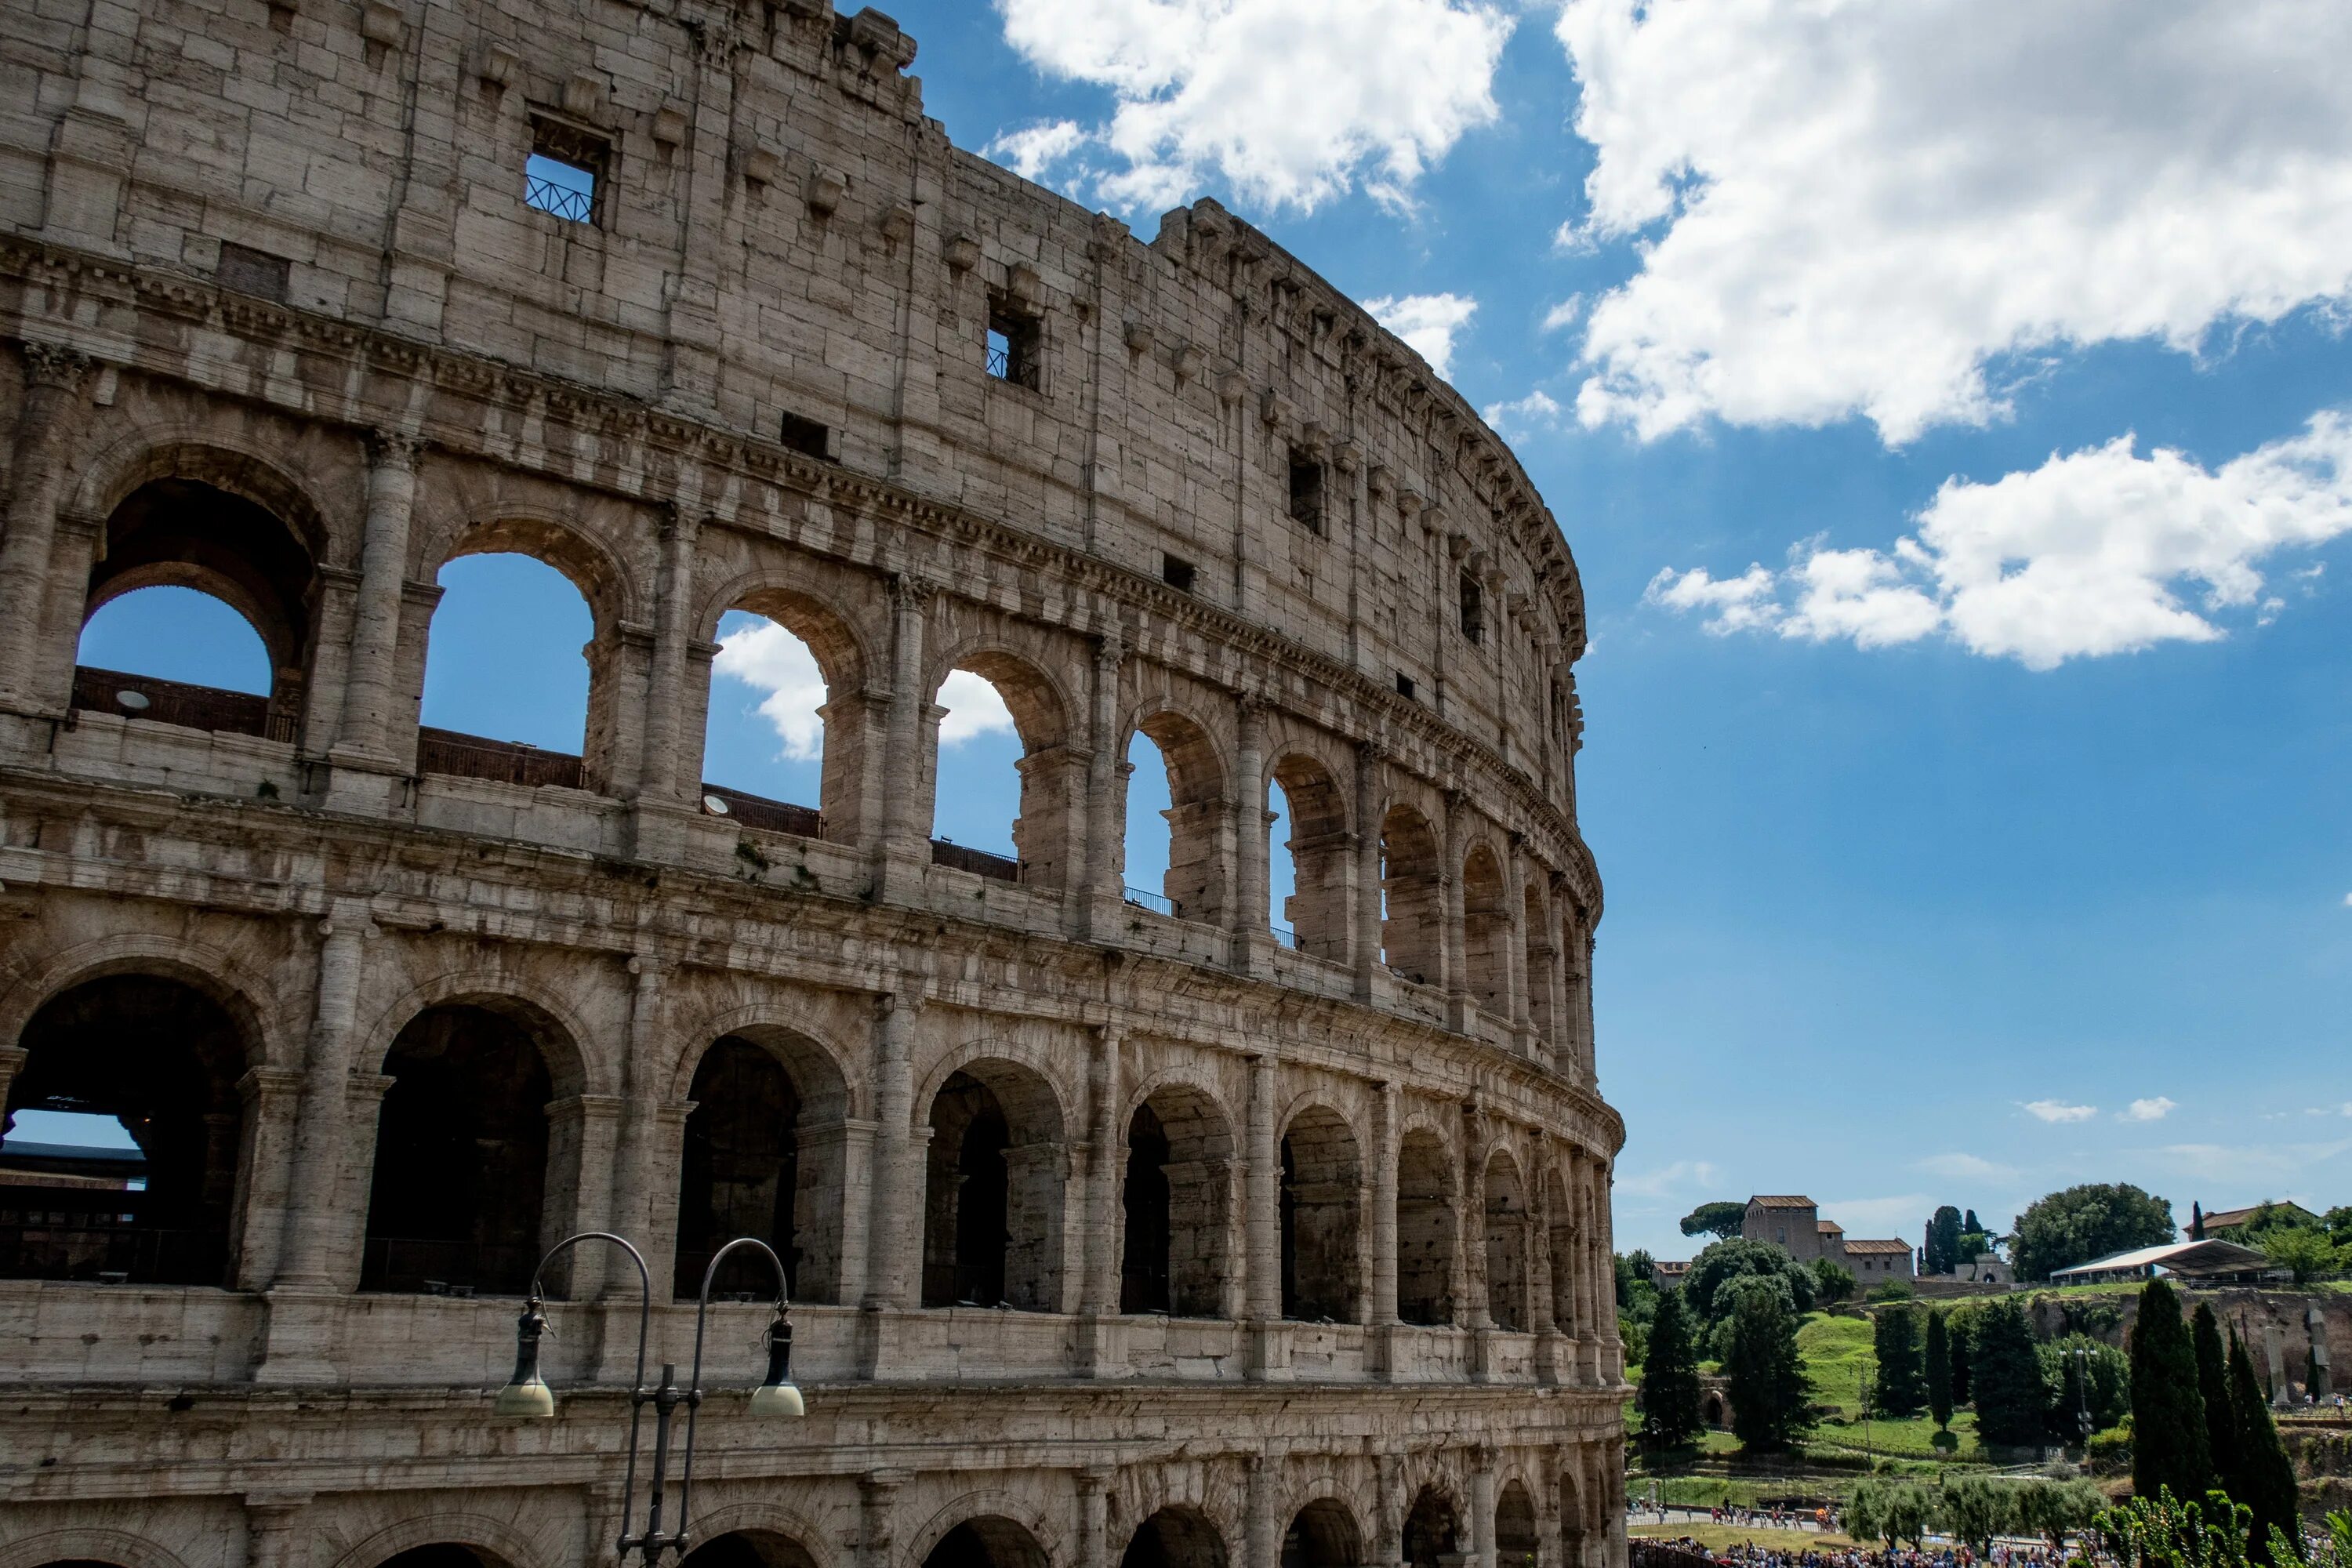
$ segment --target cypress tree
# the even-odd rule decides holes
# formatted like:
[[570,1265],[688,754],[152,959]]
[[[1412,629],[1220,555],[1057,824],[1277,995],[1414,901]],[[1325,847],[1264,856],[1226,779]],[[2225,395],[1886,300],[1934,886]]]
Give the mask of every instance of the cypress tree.
[[[2285,1454],[2252,1363],[2242,1342],[2232,1333],[2229,1359],[2230,1403],[2244,1471],[2244,1493],[2231,1492],[2233,1500],[2252,1510],[2252,1555],[2258,1561],[2271,1561],[2269,1543],[2273,1527],[2294,1541],[2298,1531],[2297,1486],[2291,1459]],[[2273,1568],[2288,1568],[2288,1563],[2279,1563]]]
[[2203,1404],[2210,1459],[2217,1484],[2233,1498],[2242,1500],[2243,1460],[2229,1391],[2225,1355],[2218,1324],[2210,1304],[2200,1302],[2192,1317],[2192,1336],[2200,1398]]
[[2205,1240],[2204,1219],[2201,1211],[2201,1204],[2192,1201],[2192,1217],[2189,1233],[2190,1240]]
[[1810,1390],[1796,1342],[1796,1321],[1775,1291],[1759,1289],[1742,1292],[1731,1320],[1730,1343],[1725,1365],[1733,1403],[1733,1426],[1744,1450],[1781,1451],[1811,1426]]
[[2200,1500],[2215,1482],[2193,1344],[2175,1291],[2167,1280],[2151,1278],[2141,1293],[2130,1342],[2134,1438],[2133,1485],[2136,1497],[2154,1501],[2168,1488],[2176,1500]]
[[1953,1387],[1950,1336],[1944,1311],[1937,1310],[1928,1315],[1925,1345],[1926,1394],[1929,1411],[1939,1428],[1948,1428],[1953,1412]]
[[1700,1388],[1696,1352],[1688,1316],[1675,1290],[1662,1295],[1652,1323],[1642,1390],[1645,1440],[1655,1449],[1686,1446],[1698,1438],[1701,1425],[1698,1409]]
[[1883,1308],[1874,1319],[1874,1336],[1877,1372],[1874,1402],[1877,1409],[1894,1418],[1915,1416],[1925,1402],[1926,1394],[1921,1361],[1917,1314],[1906,1305]]
[[1955,1320],[1948,1329],[1951,1373],[1950,1384],[1953,1401],[1957,1406],[1972,1404],[1970,1325],[1967,1319]]
[[2049,1395],[2032,1331],[2016,1298],[2002,1300],[1977,1320],[1971,1364],[1979,1436],[1986,1443],[2017,1446],[2040,1444],[2042,1438]]

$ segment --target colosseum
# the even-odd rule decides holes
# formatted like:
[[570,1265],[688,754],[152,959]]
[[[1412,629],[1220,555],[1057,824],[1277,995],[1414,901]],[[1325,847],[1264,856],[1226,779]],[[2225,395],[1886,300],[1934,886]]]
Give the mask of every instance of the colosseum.
[[[625,1253],[576,1248],[547,1272],[549,1420],[496,1413],[541,1249],[577,1231],[617,1231],[648,1260],[654,1366],[691,1360],[704,1262],[731,1235],[770,1239],[788,1262],[803,1420],[753,1415],[771,1285],[730,1271],[711,1309],[687,1544],[697,1568],[1608,1568],[1622,1565],[1622,1361],[1612,1303],[1609,1185],[1622,1124],[1597,1092],[1589,984],[1601,888],[1574,816],[1583,600],[1561,531],[1509,450],[1416,353],[1263,234],[1207,199],[1166,214],[1148,239],[953,146],[923,110],[913,40],[885,16],[810,0],[26,0],[0,13],[0,1080],[8,1110],[117,1118],[137,1144],[116,1161],[11,1138],[0,1182],[0,1568],[548,1568],[607,1562],[644,1506],[651,1439],[624,1495],[644,1287]],[[579,755],[422,723],[445,567],[493,553],[560,571],[593,617]],[[821,797],[794,804],[706,783],[704,740],[722,616],[761,616],[804,643],[823,676]],[[110,603],[163,586],[225,602],[267,648],[266,694],[84,663],[84,629]],[[938,840],[942,684],[959,670],[998,692],[1022,752],[1011,857]],[[1168,871],[1135,893],[1122,839],[1135,735],[1166,759]]]

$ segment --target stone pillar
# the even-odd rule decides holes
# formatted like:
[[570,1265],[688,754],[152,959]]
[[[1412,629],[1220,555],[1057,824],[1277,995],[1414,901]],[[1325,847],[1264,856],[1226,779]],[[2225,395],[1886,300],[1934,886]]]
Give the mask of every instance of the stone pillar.
[[1096,1029],[1088,1080],[1089,1131],[1087,1150],[1083,1289],[1080,1373],[1096,1378],[1124,1375],[1127,1370],[1119,1334],[1119,1194],[1123,1146],[1118,1113],[1122,1099],[1119,1034],[1108,1026]]
[[1569,1305],[1555,1299],[1550,1232],[1556,1218],[1552,1209],[1551,1188],[1540,1142],[1537,1148],[1531,1197],[1528,1247],[1531,1326],[1537,1337],[1536,1367],[1538,1377],[1547,1382],[1560,1382],[1561,1339],[1559,1317]]
[[1395,1082],[1380,1082],[1374,1133],[1370,1234],[1373,1247],[1370,1270],[1372,1310],[1369,1321],[1378,1326],[1398,1322],[1398,1229],[1397,1226],[1399,1135],[1401,1089]]
[[877,1378],[895,1374],[892,1315],[915,1307],[922,1249],[920,1143],[914,1138],[912,1063],[914,1033],[922,1002],[910,985],[900,991],[885,993],[877,998],[874,1042],[876,1129],[868,1226],[866,1289],[860,1344],[863,1376]]
[[21,1047],[5,1046],[0,1047],[0,1112],[4,1112],[15,1077],[20,1074],[29,1059],[29,1052]]
[[1467,1033],[1474,1027],[1476,1007],[1466,985],[1466,928],[1462,868],[1466,797],[1461,790],[1445,791],[1441,837],[1440,892],[1443,924],[1438,982],[1447,996],[1448,1026],[1456,1032]]
[[1487,1141],[1484,1116],[1475,1101],[1463,1105],[1461,1124],[1462,1155],[1460,1201],[1456,1206],[1457,1236],[1455,1260],[1456,1278],[1464,1283],[1455,1299],[1467,1304],[1467,1325],[1480,1333],[1492,1330],[1493,1321],[1489,1308],[1486,1246],[1486,1195],[1485,1169]]
[[78,350],[29,342],[21,347],[25,389],[15,434],[4,529],[0,533],[0,702],[20,708],[36,704],[46,692],[34,658],[49,597],[52,547],[60,507],[69,480],[66,458],[79,419],[91,362]]
[[926,612],[933,589],[911,575],[893,578],[890,592],[893,612],[892,686],[883,762],[886,818],[876,873],[877,895],[886,902],[919,903],[929,860],[929,814],[933,795],[917,783],[931,774],[923,751],[930,694],[924,689],[924,631]]
[[[614,1198],[617,1134],[625,1104],[623,1097],[580,1094],[551,1101],[544,1110],[549,1124],[547,1170],[539,1243],[543,1251],[572,1233],[615,1228]],[[600,1291],[606,1267],[575,1248],[551,1262],[547,1275],[550,1295],[563,1299],[593,1299]]]
[[243,1493],[247,1568],[302,1568],[307,1559],[303,1551],[310,1543],[309,1532],[297,1535],[300,1514],[312,1500],[312,1493],[271,1491]]
[[841,1147],[838,1161],[842,1210],[833,1300],[845,1305],[860,1305],[866,1298],[874,1183],[874,1146],[878,1126],[874,1121],[848,1119],[803,1140],[803,1148],[816,1147],[819,1138],[837,1139]]
[[1370,1003],[1376,998],[1381,964],[1382,937],[1382,856],[1381,791],[1383,750],[1375,742],[1367,740],[1357,744],[1355,775],[1355,812],[1358,837],[1357,905],[1354,922],[1353,954],[1356,1000]]
[[1084,933],[1100,944],[1118,942],[1123,900],[1124,759],[1119,747],[1118,680],[1125,650],[1115,631],[1105,636],[1097,645],[1092,663],[1091,713],[1091,754],[1088,764],[1084,893],[1070,903],[1084,915]]
[[1252,1358],[1251,1376],[1262,1380],[1277,1380],[1287,1375],[1287,1342],[1283,1332],[1280,1262],[1280,1160],[1276,1100],[1278,1064],[1269,1054],[1251,1058],[1251,1097],[1249,1105],[1245,1280],[1248,1311],[1257,1352]]
[[1580,1234],[1583,1239],[1580,1258],[1588,1313],[1584,1340],[1586,1376],[1596,1386],[1604,1381],[1604,1346],[1614,1331],[1613,1268],[1604,1234],[1600,1168],[1591,1161],[1584,1161],[1580,1187],[1582,1214]]
[[389,742],[396,690],[395,673],[421,438],[406,433],[379,430],[370,435],[363,543],[350,639],[350,653],[336,737],[329,756],[337,765],[384,772],[406,772],[406,761],[390,755]]
[[[687,511],[672,509],[660,527],[661,561],[639,765],[635,833],[640,858],[675,855],[683,845],[683,831],[676,819],[692,810],[691,802],[699,792],[702,735],[683,733],[679,715],[687,708],[686,674],[693,637],[692,616],[698,520]],[[667,827],[658,825],[665,813],[673,818]]]
[[1613,1173],[1606,1162],[1596,1163],[1593,1175],[1597,1210],[1595,1271],[1596,1282],[1607,1280],[1608,1296],[1601,1301],[1601,1329],[1605,1352],[1602,1366],[1603,1381],[1612,1384],[1622,1381],[1623,1367],[1623,1345],[1613,1300]]
[[719,237],[726,227],[734,90],[733,52],[745,41],[720,12],[688,26],[699,69],[692,99],[693,133],[684,149],[684,215],[692,230],[709,239],[682,247],[679,269],[667,290],[663,404],[694,416],[707,414],[713,408],[724,336],[718,310]]
[[1279,1568],[1283,1527],[1276,1514],[1282,1463],[1278,1454],[1269,1452],[1246,1458],[1247,1481],[1245,1506],[1244,1568]]
[[1373,1540],[1370,1563],[1384,1568],[1391,1568],[1402,1563],[1402,1527],[1406,1504],[1403,1499],[1400,1456],[1385,1451],[1377,1457],[1375,1510],[1372,1524]]
[[1469,1475],[1469,1509],[1470,1558],[1475,1568],[1496,1568],[1496,1452],[1491,1447],[1480,1447],[1473,1451]]
[[1076,1568],[1108,1568],[1107,1487],[1114,1472],[1109,1465],[1093,1464],[1081,1467],[1073,1472],[1076,1496]]
[[[669,1092],[670,1064],[665,1058],[662,1021],[665,967],[654,954],[641,952],[626,961],[631,987],[625,1096],[610,1212],[614,1228],[645,1247],[655,1236],[656,1192],[663,1105]],[[635,1302],[639,1289],[635,1268],[617,1249],[606,1248],[599,1260],[600,1297],[622,1303]],[[656,1273],[656,1300],[666,1300],[671,1278]],[[654,1270],[654,1258],[647,1257],[648,1273]]]
[[[301,1074],[289,1068],[254,1067],[236,1082],[244,1105],[247,1152],[243,1160],[242,1192],[233,1209],[236,1236],[233,1273],[236,1288],[248,1291],[264,1290],[276,1277],[289,1216],[287,1203],[299,1117]],[[0,1069],[0,1105],[5,1105],[9,1073]],[[24,1051],[8,1053],[23,1058]]]
[[859,1479],[859,1523],[856,1555],[857,1568],[889,1568],[893,1556],[895,1508],[898,1493],[908,1476],[906,1470],[879,1468],[866,1472]]
[[1262,976],[1271,973],[1273,938],[1269,922],[1268,834],[1263,750],[1263,700],[1244,692],[1237,701],[1234,799],[1236,864],[1233,965],[1239,972]]
[[1591,980],[1597,939],[1589,927],[1581,932],[1581,968],[1576,999],[1580,1053],[1581,1083],[1589,1089],[1598,1093],[1597,1060]]

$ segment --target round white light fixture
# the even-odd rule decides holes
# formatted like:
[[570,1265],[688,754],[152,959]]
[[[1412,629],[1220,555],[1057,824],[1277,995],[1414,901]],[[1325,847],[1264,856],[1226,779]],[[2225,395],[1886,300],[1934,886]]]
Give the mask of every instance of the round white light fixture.
[[713,795],[706,794],[702,798],[702,804],[707,813],[714,816],[724,816],[730,814],[729,805],[721,798]]
[[151,699],[137,690],[122,689],[114,694],[119,707],[134,713],[145,710],[151,706]]

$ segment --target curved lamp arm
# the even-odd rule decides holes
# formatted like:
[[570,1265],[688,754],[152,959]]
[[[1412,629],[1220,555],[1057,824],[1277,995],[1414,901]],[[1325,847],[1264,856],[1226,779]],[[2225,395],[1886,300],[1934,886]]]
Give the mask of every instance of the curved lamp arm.
[[700,1378],[707,1317],[713,1281],[725,1257],[738,1248],[751,1247],[766,1257],[775,1270],[779,1288],[766,1336],[770,1362],[763,1383],[752,1396],[753,1414],[794,1419],[804,1415],[803,1401],[788,1375],[791,1342],[789,1285],[782,1261],[772,1247],[758,1238],[743,1236],[729,1242],[711,1257],[705,1272],[698,1308],[694,1355],[686,1399],[688,1413],[686,1447],[680,1488],[677,1547],[683,1554],[688,1525],[697,1414],[702,1397]]

